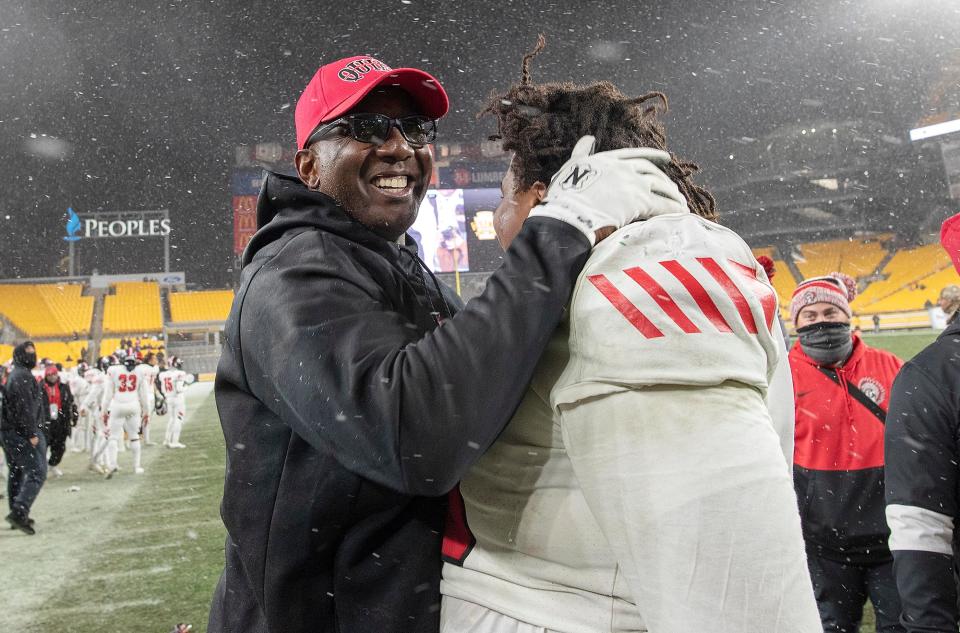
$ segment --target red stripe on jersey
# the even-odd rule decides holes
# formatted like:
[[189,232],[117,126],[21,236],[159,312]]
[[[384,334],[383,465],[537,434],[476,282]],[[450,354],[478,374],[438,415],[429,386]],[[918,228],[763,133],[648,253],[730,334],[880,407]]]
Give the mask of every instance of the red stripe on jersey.
[[700,329],[687,317],[669,294],[660,284],[647,273],[639,267],[633,267],[623,272],[640,285],[678,326],[687,334],[700,333]]
[[664,336],[662,332],[603,275],[588,275],[588,279],[615,308],[647,338],[656,338]]
[[751,292],[757,297],[761,304],[765,317],[768,330],[772,328],[774,315],[776,308],[776,297],[774,291],[756,277],[757,273],[756,269],[728,258],[729,262],[734,266],[734,270],[741,274],[743,278],[747,283]]
[[697,260],[717,282],[735,305],[748,332],[754,334],[759,332],[748,302],[734,282],[716,261],[710,258],[697,258]]
[[713,325],[722,333],[730,333],[732,329],[704,287],[676,259],[659,262],[662,266],[681,282],[697,304]]

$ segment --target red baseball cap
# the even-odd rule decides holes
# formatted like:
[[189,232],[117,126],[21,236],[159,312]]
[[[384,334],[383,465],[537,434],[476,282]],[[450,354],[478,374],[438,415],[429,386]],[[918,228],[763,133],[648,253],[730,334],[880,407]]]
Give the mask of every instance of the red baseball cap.
[[333,120],[349,111],[377,86],[388,85],[398,87],[411,95],[421,109],[423,115],[433,119],[439,119],[447,112],[449,104],[448,97],[440,83],[432,76],[424,71],[412,68],[393,69],[371,56],[356,56],[339,60],[320,67],[301,94],[295,109],[295,123],[298,149],[303,149],[310,135],[321,123]]
[[940,236],[941,244],[950,257],[957,272],[960,273],[960,213],[945,220],[942,226]]

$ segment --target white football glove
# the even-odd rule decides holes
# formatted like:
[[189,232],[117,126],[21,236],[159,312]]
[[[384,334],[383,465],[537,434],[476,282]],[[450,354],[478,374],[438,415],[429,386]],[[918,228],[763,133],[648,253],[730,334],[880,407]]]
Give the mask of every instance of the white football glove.
[[596,230],[605,227],[621,228],[634,221],[665,214],[689,213],[687,202],[676,185],[655,163],[668,164],[671,160],[668,152],[650,148],[626,148],[593,154],[595,139],[589,135],[581,138],[574,147],[570,158],[552,179],[543,202],[532,210],[528,217],[549,217],[560,220],[577,228],[586,236],[592,245],[596,242]]

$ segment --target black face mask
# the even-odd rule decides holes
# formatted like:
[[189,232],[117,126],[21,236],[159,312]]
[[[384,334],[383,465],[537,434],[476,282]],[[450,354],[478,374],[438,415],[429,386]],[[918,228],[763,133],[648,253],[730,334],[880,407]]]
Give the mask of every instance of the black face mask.
[[852,351],[853,341],[851,336],[849,323],[835,322],[820,322],[797,329],[797,333],[802,350],[812,359],[822,365],[835,365],[846,360]]
[[[32,341],[27,341],[17,346],[13,352],[13,360],[16,365],[29,369],[33,369],[37,363],[37,355]],[[27,352],[27,348],[34,348],[33,352]]]

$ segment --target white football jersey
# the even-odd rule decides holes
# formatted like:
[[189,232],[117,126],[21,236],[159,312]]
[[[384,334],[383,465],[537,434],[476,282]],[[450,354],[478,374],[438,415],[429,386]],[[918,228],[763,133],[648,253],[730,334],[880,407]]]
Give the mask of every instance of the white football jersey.
[[160,372],[159,377],[162,392],[166,398],[170,399],[181,397],[185,390],[186,386],[194,382],[194,376],[182,370],[176,369],[170,369]]
[[97,368],[91,367],[84,375],[84,379],[87,383],[89,387],[85,396],[81,403],[81,408],[89,410],[99,408],[102,397],[105,378],[104,372]]
[[135,371],[140,376],[140,380],[144,382],[148,398],[152,399],[155,395],[155,380],[160,372],[159,366],[153,366],[147,363],[141,363],[140,365],[136,366]]
[[75,403],[82,403],[90,387],[88,383],[83,376],[78,375],[75,369],[67,375],[67,381],[73,396]]
[[[691,214],[663,215],[622,228],[595,247],[575,286],[568,317],[556,331],[538,365],[526,396],[503,433],[460,483],[460,495],[454,494],[444,547],[443,594],[478,604],[535,626],[570,633],[646,631],[643,615],[635,605],[623,566],[608,543],[576,477],[564,440],[558,407],[602,395],[654,385],[711,386],[732,383],[754,387],[765,396],[775,368],[786,375],[785,363],[779,368],[783,345],[775,328],[776,295],[747,245],[732,231]],[[792,419],[782,424],[792,441]]]
[[128,370],[124,365],[116,365],[108,368],[105,378],[102,400],[102,410],[107,411],[112,401],[122,404],[138,403],[143,411],[147,409],[147,386],[135,370]]

